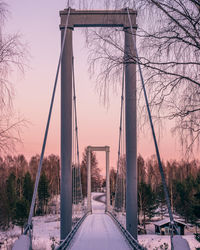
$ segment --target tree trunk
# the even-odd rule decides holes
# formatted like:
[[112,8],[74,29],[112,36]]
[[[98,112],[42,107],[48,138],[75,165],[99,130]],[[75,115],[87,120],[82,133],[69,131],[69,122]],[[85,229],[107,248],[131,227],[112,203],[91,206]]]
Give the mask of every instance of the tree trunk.
[[146,232],[146,215],[144,210],[143,217],[143,227]]
[[171,192],[171,206],[172,212],[174,212],[173,205],[173,189],[172,191],[173,187],[171,182],[171,186],[170,184],[171,188],[170,192],[171,190],[170,194]]

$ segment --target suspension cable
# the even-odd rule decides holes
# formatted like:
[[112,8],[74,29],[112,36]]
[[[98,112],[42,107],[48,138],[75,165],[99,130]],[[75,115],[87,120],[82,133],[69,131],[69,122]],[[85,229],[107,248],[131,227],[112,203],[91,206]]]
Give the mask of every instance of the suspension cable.
[[156,137],[150,109],[148,99],[144,82],[144,80],[141,67],[139,60],[138,51],[137,52],[136,42],[132,26],[132,22],[130,16],[129,10],[127,7],[127,12],[130,25],[131,33],[133,41],[134,48],[136,55],[137,62],[139,70],[142,86],[144,94],[145,100],[146,105],[150,123],[151,128],[154,142],[157,158],[160,172],[163,186],[164,192],[168,210],[169,215],[170,219],[170,223],[173,231],[173,227],[178,235],[179,234],[175,222],[174,224],[174,220],[171,208],[168,191],[166,182],[165,177],[164,171],[163,169],[161,160],[158,146]]
[[77,113],[76,96],[75,79],[74,61],[74,56],[72,56],[72,67],[73,83],[73,91],[74,97],[73,95],[74,104],[75,120],[75,125],[76,141],[77,153],[78,169],[78,173],[80,180],[80,192],[81,200],[83,199],[82,188],[81,178],[80,163],[80,157],[79,148],[78,131],[78,124]]
[[114,208],[116,205],[116,201],[117,195],[119,191],[118,188],[119,190],[119,182],[120,164],[119,164],[121,148],[122,131],[122,126],[123,118],[122,120],[123,115],[123,111],[124,97],[124,87],[125,83],[124,79],[125,75],[124,64],[123,67],[123,71],[122,80],[122,84],[121,101],[121,105],[120,118],[119,135],[118,148],[118,152],[117,169],[116,183],[115,190],[115,201]]
[[[75,150],[74,135],[74,110],[72,107],[72,216],[74,213],[74,208],[75,192],[75,186],[74,188],[75,184]],[[73,106],[73,103],[72,104]]]
[[62,58],[64,49],[64,45],[65,43],[68,23],[69,19],[70,12],[70,8],[69,6],[68,11],[65,27],[63,41],[62,40],[61,50],[57,67],[56,75],[55,78],[53,91],[51,101],[50,106],[47,123],[46,126],[44,138],[42,147],[40,159],[38,167],[34,189],[31,205],[29,214],[27,226],[25,229],[24,234],[28,233],[27,232],[31,227],[32,220],[34,209],[37,193],[39,182],[42,166],[46,144],[49,128],[52,112],[55,96],[55,95],[57,84],[60,68]]
[[122,120],[122,141],[121,139],[122,143],[122,162],[121,166],[122,176],[122,182],[123,184],[122,189],[123,195],[122,206],[123,212],[125,211],[125,207],[126,201],[125,202],[126,197],[125,193],[126,187],[126,176],[124,174],[124,168],[126,168],[126,160],[125,156],[126,148],[125,138],[126,134],[125,129],[125,102],[123,103]]
[[[81,180],[80,161],[79,149],[78,130],[78,124],[77,113],[76,96],[75,77],[74,63],[73,48],[72,49],[72,81],[73,101],[73,110],[72,108],[73,114],[73,125],[72,123],[73,129],[72,127],[73,133],[73,173],[72,177],[73,181],[73,190],[72,188],[73,202],[72,207],[73,211],[73,215],[76,219],[79,213],[84,209],[83,206],[83,202],[82,185]],[[80,205],[81,202],[81,207]]]

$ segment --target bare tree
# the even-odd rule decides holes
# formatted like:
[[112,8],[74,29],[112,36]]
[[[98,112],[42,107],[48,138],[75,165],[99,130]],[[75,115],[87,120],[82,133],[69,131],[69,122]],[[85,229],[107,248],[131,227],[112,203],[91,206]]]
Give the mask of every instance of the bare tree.
[[138,34],[141,38],[140,55],[141,55],[140,62],[144,67],[144,70],[151,100],[151,104],[154,108],[154,115],[160,118],[164,118],[175,119],[174,133],[178,130],[182,145],[184,145],[186,150],[191,150],[195,140],[199,139],[200,132],[199,121],[200,115],[199,96],[200,78],[199,73],[200,65],[199,61],[200,51],[200,27],[199,22],[200,18],[199,5],[198,1],[189,0],[179,1],[181,0],[172,1],[168,0],[162,1],[147,0],[149,1],[141,1],[143,4],[143,8],[147,9],[148,15],[151,13],[151,21],[149,26],[144,29],[139,30]]
[[[200,4],[198,0],[141,0],[137,1],[131,0],[109,0],[100,3],[94,0],[80,0],[79,4],[81,8],[90,8],[98,7],[110,9],[114,8],[118,9],[127,7],[136,9],[138,13],[137,20],[138,25],[137,34],[137,47],[140,55],[139,62],[142,65],[151,108],[154,119],[162,120],[167,119],[174,121],[173,133],[178,133],[182,145],[186,152],[192,152],[193,145],[199,142],[200,134],[200,97],[199,93],[200,81],[200,77],[199,73],[200,67]],[[97,67],[93,72],[97,72],[98,76],[100,94],[107,97],[109,92],[109,86],[111,81],[115,83],[119,82],[119,72],[122,70],[124,45],[123,32],[116,33],[116,29],[104,29],[87,30],[87,44],[90,51],[90,61],[93,69]],[[131,54],[127,59],[131,62],[138,61]],[[141,105],[140,112],[143,108]]]
[[20,130],[21,126],[24,122],[24,120],[14,116],[12,104],[12,101],[14,93],[14,89],[10,81],[9,77],[13,71],[17,69],[23,72],[24,68],[24,64],[26,55],[26,47],[22,44],[20,34],[10,34],[8,35],[4,33],[4,22],[7,16],[8,12],[7,7],[8,7],[4,1],[0,0],[0,153],[4,153],[10,150],[14,149],[16,143],[21,141],[20,134]]

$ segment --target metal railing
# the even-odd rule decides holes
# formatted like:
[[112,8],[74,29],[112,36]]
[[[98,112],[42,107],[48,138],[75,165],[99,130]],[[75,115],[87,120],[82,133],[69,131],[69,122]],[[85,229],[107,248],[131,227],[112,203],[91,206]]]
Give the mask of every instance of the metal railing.
[[56,250],[62,250],[66,249],[69,245],[75,234],[86,217],[90,214],[91,214],[91,212],[87,212],[76,224],[72,230],[67,236],[61,243],[57,248],[56,246]]
[[139,250],[146,250],[146,248],[145,248],[138,243],[138,241],[133,238],[133,237],[122,225],[115,217],[111,212],[108,211],[106,212],[113,220],[124,236],[128,242],[129,244],[132,248],[132,249]]

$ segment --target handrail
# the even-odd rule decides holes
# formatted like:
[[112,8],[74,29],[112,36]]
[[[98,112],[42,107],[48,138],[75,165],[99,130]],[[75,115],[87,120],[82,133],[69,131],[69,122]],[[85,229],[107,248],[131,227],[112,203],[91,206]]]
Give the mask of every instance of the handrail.
[[54,249],[56,250],[62,250],[66,249],[67,245],[68,247],[75,234],[84,220],[91,212],[90,213],[89,211],[85,213],[81,219],[79,219],[79,220],[71,231],[67,236],[61,243],[59,246]]
[[138,241],[133,238],[133,237],[122,225],[115,217],[110,211],[105,212],[111,217],[117,226],[123,234],[127,240],[129,244],[133,249],[138,250],[146,250],[146,248],[145,248],[138,243]]

